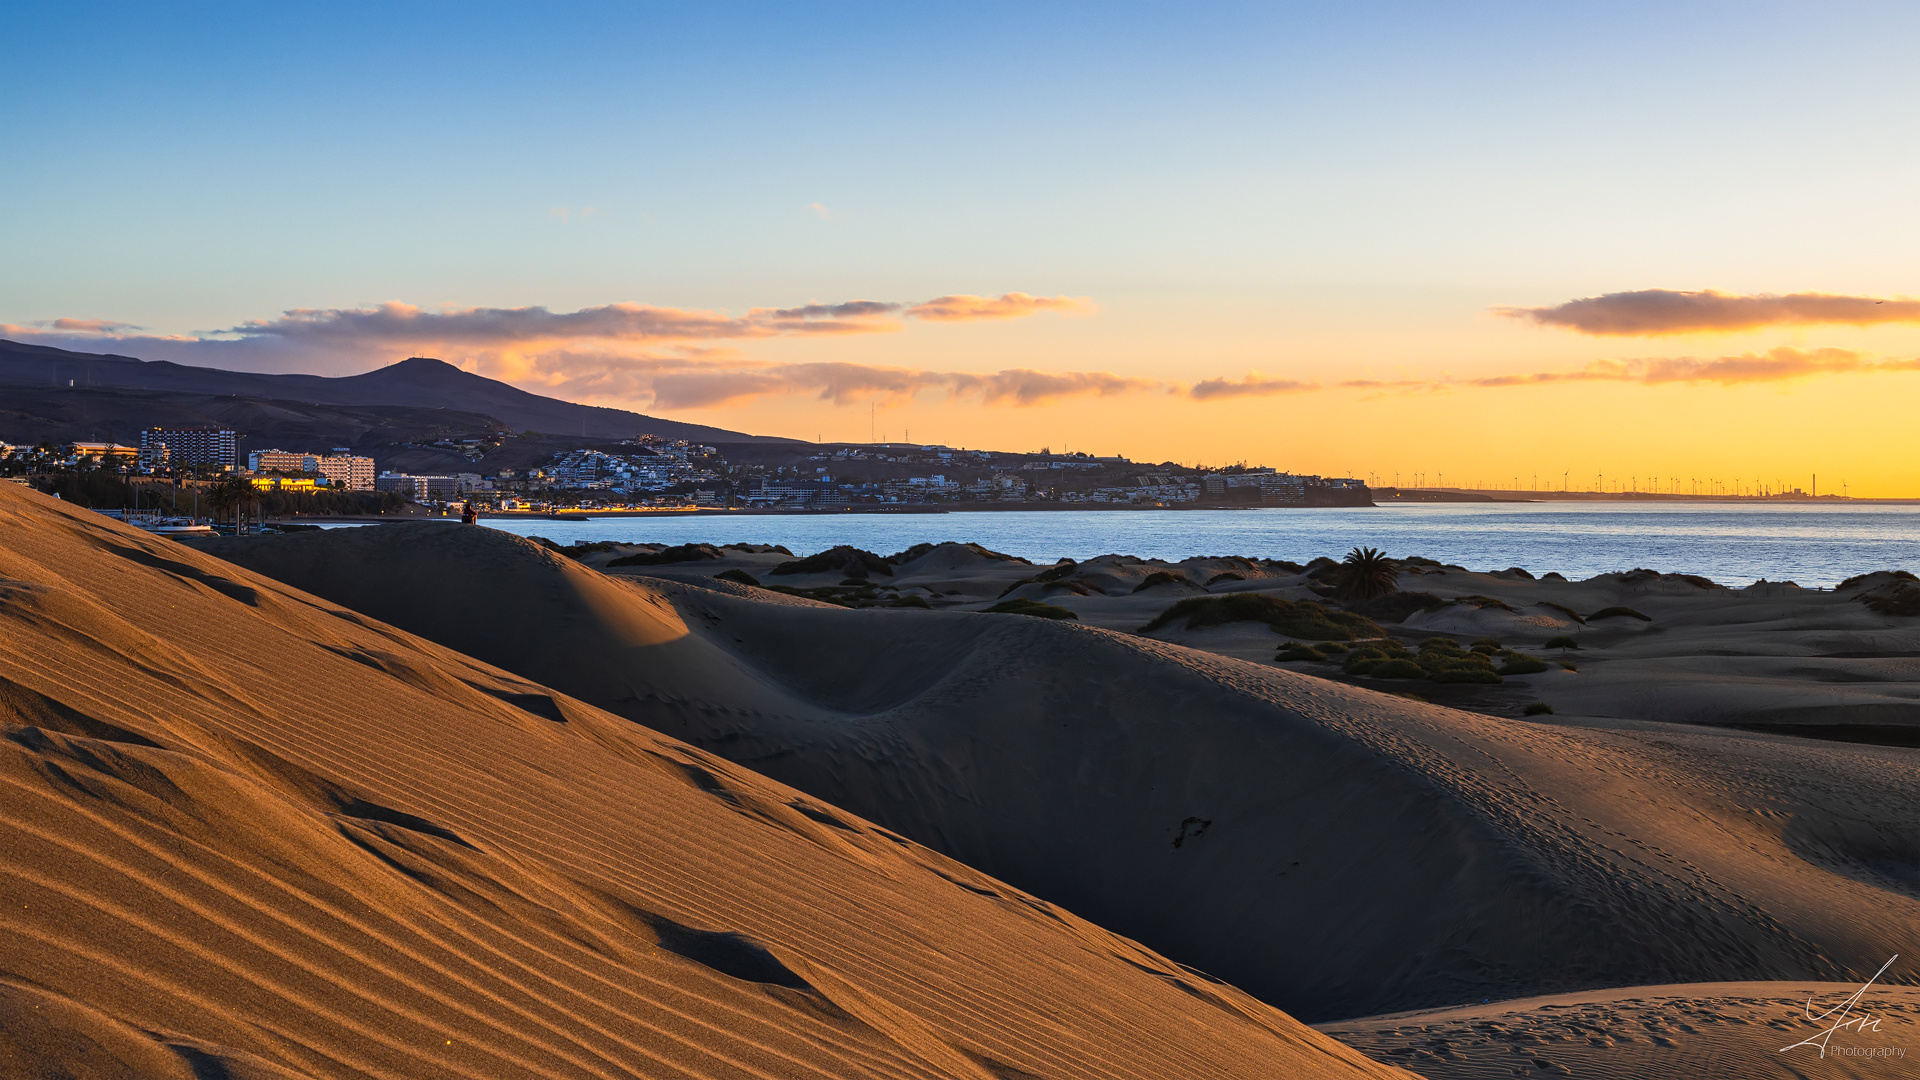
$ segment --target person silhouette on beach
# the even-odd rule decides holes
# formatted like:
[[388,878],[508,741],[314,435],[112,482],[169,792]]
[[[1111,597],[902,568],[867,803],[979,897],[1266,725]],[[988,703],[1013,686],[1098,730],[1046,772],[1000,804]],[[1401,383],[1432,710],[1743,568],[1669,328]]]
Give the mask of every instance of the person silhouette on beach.
[[470,525],[477,523],[477,511],[472,502],[469,500],[463,503],[461,518],[462,523]]

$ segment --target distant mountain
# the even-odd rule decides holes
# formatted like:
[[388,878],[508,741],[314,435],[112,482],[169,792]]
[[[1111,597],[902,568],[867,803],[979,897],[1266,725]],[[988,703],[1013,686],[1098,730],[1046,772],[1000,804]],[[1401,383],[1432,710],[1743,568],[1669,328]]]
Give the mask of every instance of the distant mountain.
[[439,439],[481,436],[500,429],[503,422],[490,416],[449,409],[401,405],[347,406],[186,392],[63,385],[57,388],[0,386],[0,440],[26,445],[83,440],[137,444],[139,430],[152,426],[183,427],[216,426],[238,431],[240,450],[279,448],[320,451],[343,445],[385,459],[393,457],[395,444],[429,443]]
[[644,434],[716,444],[788,443],[796,440],[750,435],[724,429],[660,419],[625,410],[583,405],[534,394],[460,369],[437,359],[414,358],[358,375],[333,378],[300,374],[267,374],[230,371],[106,354],[90,354],[0,340],[0,387],[47,389],[115,388],[206,395],[224,395],[320,405],[445,409],[497,418],[514,430],[593,440],[619,440]]

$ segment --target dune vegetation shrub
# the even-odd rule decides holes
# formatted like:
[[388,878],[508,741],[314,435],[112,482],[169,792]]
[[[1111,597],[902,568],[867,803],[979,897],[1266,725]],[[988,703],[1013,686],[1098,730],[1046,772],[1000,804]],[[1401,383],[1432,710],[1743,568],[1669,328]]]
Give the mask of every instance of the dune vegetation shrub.
[[1431,681],[1446,683],[1500,683],[1500,678],[1493,668],[1490,655],[1483,644],[1474,650],[1462,650],[1457,642],[1449,638],[1435,637],[1422,642],[1416,660]]
[[752,586],[759,587],[761,583],[744,569],[732,568],[713,575],[716,579],[726,580]]
[[1192,581],[1183,575],[1166,571],[1155,571],[1142,580],[1132,591],[1136,593],[1158,585],[1169,584],[1192,585]]
[[909,595],[895,599],[890,606],[897,608],[911,608],[930,609],[931,605],[924,597],[917,595]]
[[787,575],[841,571],[848,577],[863,578],[876,573],[893,577],[893,567],[885,559],[871,552],[844,545],[840,545],[798,560],[781,563],[769,572],[774,575]]
[[1390,639],[1370,641],[1354,646],[1343,662],[1343,671],[1348,674],[1357,675],[1369,674],[1374,666],[1388,660],[1401,659],[1413,661],[1415,657],[1400,642]]
[[1578,666],[1572,662],[1565,660],[1561,660],[1557,662],[1562,669],[1571,672],[1578,672]]
[[1296,661],[1318,661],[1325,660],[1326,656],[1314,647],[1298,642],[1290,642],[1280,648],[1276,657],[1277,661],[1287,662]]
[[1079,616],[1067,609],[1024,598],[1016,598],[995,604],[985,610],[989,613],[1000,613],[1020,615],[1051,619],[1077,620]]
[[1499,684],[1503,681],[1500,675],[1489,666],[1467,665],[1453,665],[1429,672],[1426,676],[1432,681],[1438,683],[1483,684]]
[[1565,582],[1568,580],[1565,576],[1557,572],[1550,571],[1540,576],[1539,580],[1544,582],[1548,581]]
[[[612,560],[606,565],[610,567],[661,565],[723,558],[721,551],[710,544],[695,543],[667,547],[657,552],[639,552]],[[566,554],[567,549],[558,549]]]
[[1242,575],[1231,572],[1225,572],[1212,576],[1205,584],[1208,588],[1217,584],[1234,581],[1242,581],[1246,580]]
[[1504,676],[1533,674],[1548,671],[1551,666],[1543,659],[1516,652],[1511,654],[1507,662],[1498,669],[1498,674]]
[[1905,617],[1920,616],[1920,586],[1902,582],[1892,589],[1883,591],[1879,590],[1859,597],[1859,601],[1870,610],[1878,614]]
[[1332,610],[1312,601],[1295,602],[1257,593],[1232,593],[1227,595],[1194,597],[1176,602],[1141,629],[1140,633],[1149,633],[1183,618],[1188,629],[1246,621],[1264,622],[1280,634],[1303,639],[1352,640],[1356,638],[1384,637],[1384,631],[1369,619],[1349,612]]
[[1316,650],[1324,654],[1346,653],[1350,647],[1343,642],[1327,640],[1319,642],[1314,646]]
[[1348,603],[1349,610],[1380,622],[1402,622],[1411,615],[1420,611],[1435,610],[1445,606],[1447,601],[1434,594],[1415,591],[1395,592],[1365,601]]
[[1580,648],[1577,640],[1569,636],[1562,635],[1550,638],[1543,643],[1542,649],[1558,649],[1567,650]]
[[1509,612],[1514,612],[1514,608],[1507,602],[1498,598],[1476,594],[1456,597],[1453,603],[1470,605],[1478,609],[1495,608]]
[[1523,708],[1523,716],[1551,715],[1554,713],[1554,709],[1546,702],[1534,701]]
[[[885,561],[894,564],[904,564],[927,554],[942,545],[934,543],[922,543],[914,545],[903,551],[886,557]],[[989,549],[976,543],[964,542],[957,545],[968,549],[977,555],[990,560],[1029,564],[1029,560]]]
[[1610,606],[1594,613],[1586,618],[1588,622],[1617,617],[1627,617],[1646,622],[1653,621],[1651,617],[1625,606]]
[[1916,578],[1914,574],[1903,570],[1880,571],[1849,577],[1834,588],[1836,592],[1849,590],[1869,583],[1878,575],[1884,575],[1888,578],[1908,582],[1920,582],[1920,578]]
[[1416,679],[1426,677],[1427,673],[1418,663],[1410,659],[1390,658],[1374,664],[1368,673],[1369,677],[1383,679]]
[[1585,625],[1586,619],[1577,613],[1573,608],[1550,601],[1539,601],[1538,606],[1551,609],[1560,612],[1579,624]]
[[1486,637],[1473,640],[1470,644],[1470,648],[1478,650],[1484,647],[1488,647],[1495,651],[1502,649],[1502,643],[1497,639]]
[[1398,569],[1383,551],[1369,547],[1356,547],[1347,554],[1342,563],[1339,576],[1335,580],[1337,594],[1342,600],[1365,601],[1397,592]]

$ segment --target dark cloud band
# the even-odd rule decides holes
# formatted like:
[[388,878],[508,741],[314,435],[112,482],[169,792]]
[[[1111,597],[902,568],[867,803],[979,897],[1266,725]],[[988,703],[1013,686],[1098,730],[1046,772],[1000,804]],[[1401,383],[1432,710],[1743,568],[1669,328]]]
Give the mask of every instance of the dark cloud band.
[[1920,322],[1920,301],[1812,293],[1780,295],[1729,295],[1709,290],[1693,292],[1655,289],[1616,293],[1579,299],[1551,307],[1496,307],[1497,314],[1596,336],[1648,336],[1750,330],[1764,327],[1831,324],[1863,326],[1882,324]]

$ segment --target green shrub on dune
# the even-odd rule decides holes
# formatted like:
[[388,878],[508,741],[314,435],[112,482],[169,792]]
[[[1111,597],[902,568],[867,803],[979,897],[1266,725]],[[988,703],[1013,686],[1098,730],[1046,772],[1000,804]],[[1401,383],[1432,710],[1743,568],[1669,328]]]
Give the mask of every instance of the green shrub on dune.
[[608,568],[631,566],[661,565],[723,558],[722,553],[710,544],[696,543],[668,547],[656,552],[640,552],[612,560],[607,564]]
[[1258,593],[1234,593],[1221,596],[1192,597],[1173,604],[1140,630],[1146,634],[1184,618],[1187,629],[1247,621],[1266,623],[1277,632],[1292,637],[1306,639],[1350,640],[1384,636],[1384,631],[1375,623],[1365,617],[1342,611],[1331,610],[1313,601],[1294,602]]
[[1877,594],[1863,595],[1858,601],[1876,614],[1905,617],[1920,616],[1920,586],[1902,582]]
[[1489,666],[1457,665],[1439,669],[1427,674],[1429,679],[1437,683],[1482,684],[1499,684],[1503,681],[1500,675]]
[[1302,661],[1320,661],[1326,659],[1325,655],[1313,647],[1297,642],[1290,642],[1282,647],[1276,657],[1277,661],[1285,662]]
[[816,573],[838,570],[850,577],[863,578],[873,574],[893,576],[893,567],[883,558],[869,551],[841,545],[804,558],[779,564],[769,572],[774,575],[786,575]]
[[1425,677],[1426,673],[1420,664],[1410,659],[1390,658],[1376,663],[1368,673],[1370,677],[1384,679],[1416,679]]
[[1551,665],[1543,659],[1520,653],[1513,653],[1508,661],[1497,671],[1501,676],[1534,674],[1550,670]]
[[760,587],[760,582],[744,569],[732,568],[713,575],[717,579],[726,580],[756,587]]
[[1024,598],[1017,598],[995,604],[984,610],[989,613],[1005,613],[1051,619],[1077,620],[1079,616],[1067,609]]
[[1546,715],[1551,715],[1555,712],[1552,707],[1546,703],[1537,701],[1528,704],[1523,710],[1523,715],[1527,716]]
[[1561,635],[1549,639],[1543,643],[1542,649],[1558,649],[1567,650],[1580,648],[1578,642],[1570,636]]
[[1404,622],[1406,618],[1417,612],[1440,609],[1449,602],[1434,594],[1423,592],[1396,592],[1364,601],[1348,603],[1348,609],[1380,622]]
[[1617,617],[1627,617],[1646,622],[1653,621],[1651,617],[1625,606],[1611,606],[1598,611],[1586,618],[1588,622]]

